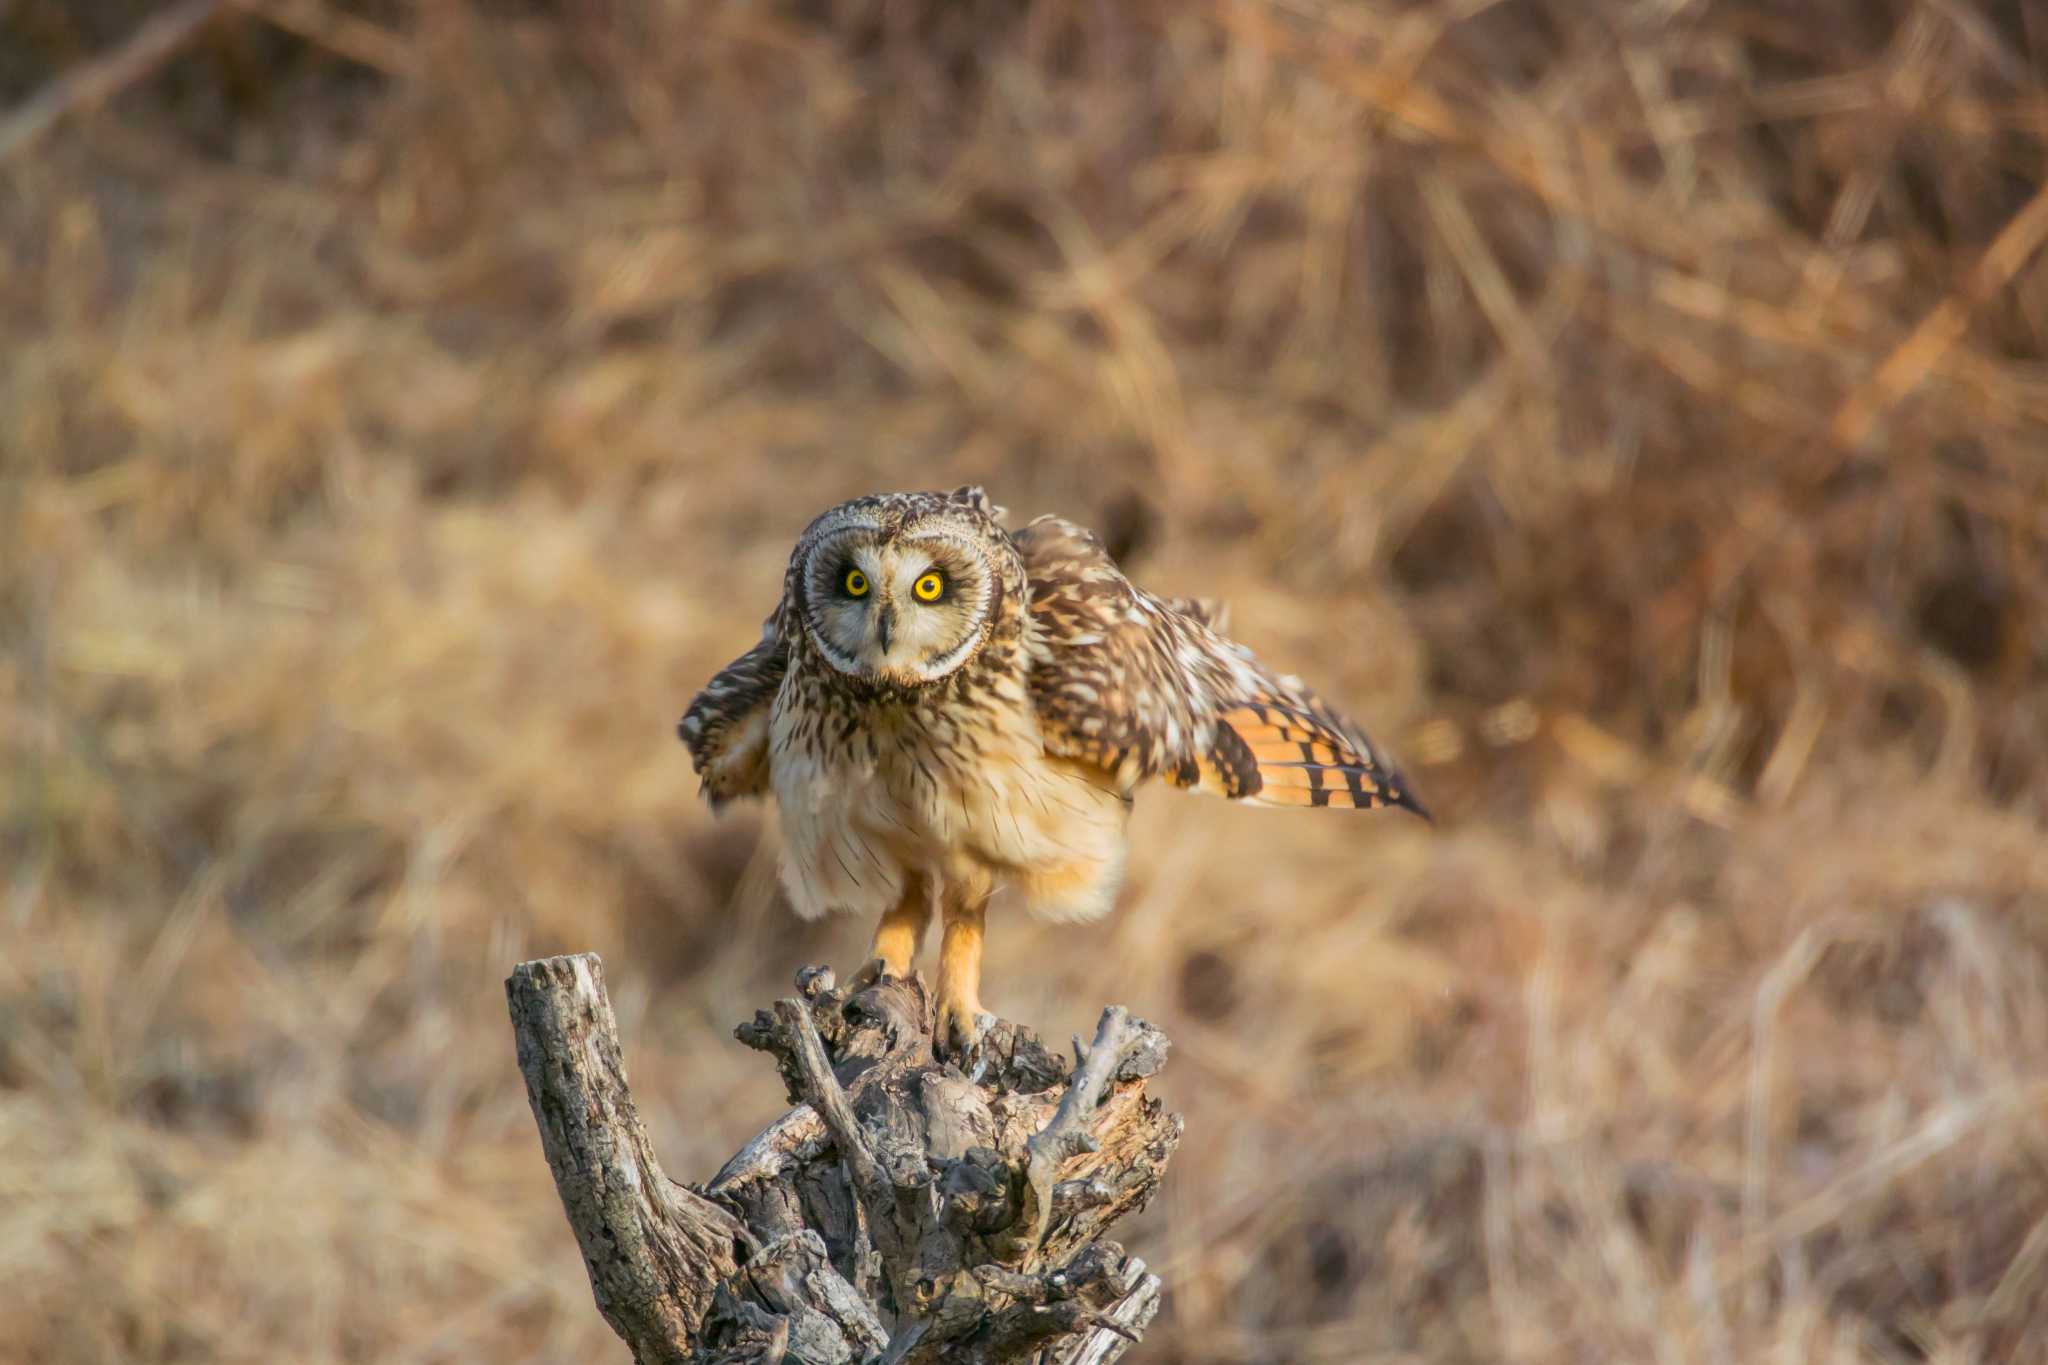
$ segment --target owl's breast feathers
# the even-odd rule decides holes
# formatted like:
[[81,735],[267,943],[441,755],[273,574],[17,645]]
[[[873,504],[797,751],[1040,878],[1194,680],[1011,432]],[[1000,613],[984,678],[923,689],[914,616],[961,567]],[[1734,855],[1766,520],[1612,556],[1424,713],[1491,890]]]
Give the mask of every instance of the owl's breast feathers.
[[1042,517],[1014,535],[1029,581],[1029,686],[1048,751],[1096,765],[1127,790],[1148,777],[1163,777],[1177,785],[1262,805],[1367,808],[1392,805],[1427,815],[1402,778],[1364,736],[1297,679],[1268,671],[1247,649],[1219,634],[1220,612],[1209,604],[1154,597],[1129,582],[1090,531],[1056,517]]
[[1016,884],[1034,913],[1058,919],[1087,919],[1109,908],[1121,870],[1127,801],[1099,772],[1046,753],[1018,657],[999,667],[985,654],[941,683],[883,698],[850,691],[810,655],[807,641],[792,641],[789,675],[772,708],[770,727],[771,783],[782,819],[784,885],[794,910],[807,919],[834,910],[884,914],[919,877],[936,874],[947,885]]

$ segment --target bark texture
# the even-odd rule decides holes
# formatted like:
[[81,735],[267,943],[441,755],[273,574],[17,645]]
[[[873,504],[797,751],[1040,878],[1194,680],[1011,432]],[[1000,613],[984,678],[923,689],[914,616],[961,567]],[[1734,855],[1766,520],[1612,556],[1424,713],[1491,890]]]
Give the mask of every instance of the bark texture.
[[1105,1010],[1093,1041],[1068,1064],[1024,1028],[998,1020],[971,1075],[933,1059],[931,1002],[919,978],[886,978],[850,997],[824,968],[798,974],[798,992],[737,1028],[738,1039],[775,1060],[795,1107],[767,1127],[702,1187],[677,1186],[660,1171],[629,1094],[599,959],[582,955],[520,964],[507,983],[518,1055],[546,1153],[603,1313],[640,1362],[920,1363],[1098,1365],[1118,1359],[1142,1334],[1159,1307],[1160,1281],[1104,1234],[1150,1199],[1181,1136],[1181,1120],[1145,1094],[1145,1080],[1163,1065],[1168,1040],[1117,1006]]

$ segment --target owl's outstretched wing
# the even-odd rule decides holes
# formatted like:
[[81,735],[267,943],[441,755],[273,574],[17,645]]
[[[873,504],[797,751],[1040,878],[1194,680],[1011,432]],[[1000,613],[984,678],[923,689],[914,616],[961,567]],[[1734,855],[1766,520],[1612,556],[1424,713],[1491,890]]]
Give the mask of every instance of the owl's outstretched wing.
[[1220,634],[1228,629],[1228,609],[1225,603],[1211,599],[1152,595],[1153,601],[1185,616],[1190,617]]
[[1427,816],[1402,778],[1360,732],[1296,679],[1268,671],[1248,650],[1213,630],[1214,610],[1195,612],[1182,602],[1151,596],[1128,581],[1090,531],[1055,517],[1043,517],[1011,536],[1025,562],[1030,588],[1031,693],[1049,750],[1100,767],[1126,788],[1155,775],[1182,786],[1267,806],[1401,807]]
[[701,791],[715,810],[734,798],[766,795],[769,782],[769,739],[772,705],[787,668],[787,653],[771,616],[758,644],[716,674],[691,702],[677,730],[690,751],[693,766],[701,780]]

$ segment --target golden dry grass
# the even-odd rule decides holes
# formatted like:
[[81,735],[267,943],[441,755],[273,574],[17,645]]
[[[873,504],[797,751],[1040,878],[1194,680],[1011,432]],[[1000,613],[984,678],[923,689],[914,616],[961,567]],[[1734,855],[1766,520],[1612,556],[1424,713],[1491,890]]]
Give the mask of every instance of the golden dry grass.
[[[1164,1085],[1190,1136],[1139,1241],[1173,1286],[1148,1361],[1996,1361],[2042,1357],[2048,1314],[2048,265],[2048,27],[2032,7],[1973,0],[1436,3],[523,4],[502,0],[259,0],[95,115],[79,112],[0,171],[0,1355],[27,1361],[614,1360],[543,1168],[510,1055],[499,982],[515,959],[576,948],[606,954],[641,1101],[673,1171],[700,1178],[777,1108],[774,1078],[726,1032],[808,960],[852,960],[867,926],[796,924],[773,890],[773,836],[754,815],[710,821],[670,727],[696,686],[750,640],[801,523],[845,494],[982,479],[1018,514],[1054,509],[1108,529],[1149,584],[1230,598],[1239,634],[1346,704],[1407,759],[1440,824],[1243,811],[1161,792],[1140,804],[1132,880],[1115,918],[1090,928],[997,923],[991,1003],[1060,1037],[1112,998],[1161,1023],[1179,1043]],[[146,0],[0,3],[0,95],[14,103],[135,29]]]

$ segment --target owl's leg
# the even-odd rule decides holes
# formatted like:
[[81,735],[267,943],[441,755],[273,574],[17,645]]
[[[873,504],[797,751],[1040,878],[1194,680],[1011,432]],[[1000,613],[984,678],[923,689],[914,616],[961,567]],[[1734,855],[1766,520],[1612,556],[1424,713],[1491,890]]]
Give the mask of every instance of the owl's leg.
[[907,977],[921,948],[926,929],[932,917],[933,885],[930,879],[913,875],[907,881],[898,903],[881,917],[876,928],[868,960],[854,974],[848,984],[849,993],[859,992],[883,976]]
[[979,995],[988,891],[986,887],[974,887],[946,897],[940,967],[935,1040],[943,1055],[964,1065],[972,1064],[977,1057],[982,1039],[993,1020],[982,1008]]

